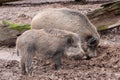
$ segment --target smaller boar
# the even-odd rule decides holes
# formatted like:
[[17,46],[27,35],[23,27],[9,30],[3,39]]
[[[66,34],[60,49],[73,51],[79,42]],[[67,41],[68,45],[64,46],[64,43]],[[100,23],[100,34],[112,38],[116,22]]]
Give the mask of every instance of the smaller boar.
[[[71,54],[72,57],[78,58],[79,55],[79,59],[80,58],[84,56],[84,52],[82,48],[81,49],[81,45],[80,41],[81,41],[78,34],[71,32],[63,30],[55,29],[43,29],[37,30],[31,29],[33,30],[29,30],[25,32],[20,36],[17,39],[16,44],[16,48],[18,53],[21,54],[21,62],[22,74],[32,74],[32,63],[33,57],[37,55],[37,54],[41,54],[50,58],[53,58],[53,60],[55,63],[55,69],[58,69],[61,65],[61,59],[64,54],[64,53],[68,53],[67,52],[70,47],[71,50],[73,46],[73,50],[74,49],[78,50],[77,53],[75,53]],[[66,54],[67,55],[71,56],[69,54]],[[75,49],[77,48],[79,48],[79,49]]]

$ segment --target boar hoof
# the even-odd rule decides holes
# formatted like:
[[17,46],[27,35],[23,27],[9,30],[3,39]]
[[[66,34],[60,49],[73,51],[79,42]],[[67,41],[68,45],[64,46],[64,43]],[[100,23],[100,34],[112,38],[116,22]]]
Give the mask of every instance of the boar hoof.
[[60,67],[60,65],[55,64],[54,67],[55,70],[58,70]]
[[90,56],[86,56],[86,60],[90,60],[92,58]]
[[26,71],[22,71],[21,74],[23,75],[27,75],[27,72]]

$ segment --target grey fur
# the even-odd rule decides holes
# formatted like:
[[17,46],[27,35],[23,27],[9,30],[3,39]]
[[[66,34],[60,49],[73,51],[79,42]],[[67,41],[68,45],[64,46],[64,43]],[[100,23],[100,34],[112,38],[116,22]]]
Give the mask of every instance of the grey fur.
[[84,52],[82,48],[81,49],[80,39],[79,35],[75,33],[63,30],[55,29],[43,29],[37,30],[31,29],[33,30],[29,30],[25,32],[20,36],[17,39],[16,44],[16,48],[19,54],[22,56],[21,59],[22,74],[30,73],[31,75],[32,71],[32,67],[31,66],[33,57],[37,54],[36,53],[44,55],[46,57],[50,57],[50,58],[52,57],[55,62],[55,68],[58,69],[60,67],[61,63],[61,59],[65,52],[67,56],[67,54],[68,48],[73,49],[80,48],[78,49],[77,49],[77,53],[73,53],[75,54],[71,55],[71,57],[76,55],[82,57],[84,56]]
[[[64,30],[71,31],[77,33],[81,36],[83,42],[85,42],[86,41],[88,45],[88,49],[89,53],[88,56],[90,57],[94,57],[96,53],[96,49],[98,45],[100,40],[100,36],[97,31],[95,26],[91,23],[87,17],[87,16],[84,15],[77,11],[65,8],[57,8],[59,9],[55,8],[49,8],[51,9],[46,9],[36,15],[33,19],[31,23],[32,27],[32,29],[44,29],[42,28],[46,29],[51,27],[52,28],[56,28]],[[92,51],[90,47],[93,46],[94,44],[94,51],[92,48]],[[96,43],[90,44],[92,41]],[[93,40],[90,39],[92,38]],[[94,40],[96,41],[93,41]]]

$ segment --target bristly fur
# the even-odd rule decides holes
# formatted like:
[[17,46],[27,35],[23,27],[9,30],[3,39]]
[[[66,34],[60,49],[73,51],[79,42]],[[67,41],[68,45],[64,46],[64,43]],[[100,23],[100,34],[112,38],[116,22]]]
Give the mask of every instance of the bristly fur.
[[79,36],[75,34],[72,32],[64,30],[62,30],[54,28],[47,28],[49,29],[44,29],[44,31],[50,35],[58,37],[62,37],[61,38],[66,36],[67,35],[73,35],[74,34],[74,36],[79,37]]

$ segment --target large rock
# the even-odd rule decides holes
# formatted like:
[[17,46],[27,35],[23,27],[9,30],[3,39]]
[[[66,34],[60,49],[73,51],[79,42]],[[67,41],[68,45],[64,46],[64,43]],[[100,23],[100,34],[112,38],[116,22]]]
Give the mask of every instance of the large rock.
[[[0,24],[0,46],[9,46],[7,47],[15,46],[16,39],[20,34],[24,32],[24,31],[30,28],[28,26],[29,25],[21,25],[15,23],[13,24],[9,23],[9,25],[7,21],[7,25]],[[27,26],[27,29],[26,28],[26,26]]]
[[0,46],[1,46],[5,45],[10,47],[15,45],[15,42],[18,34],[20,34],[20,32],[15,30],[11,30],[11,29],[7,27],[2,27],[4,26],[0,25]]

